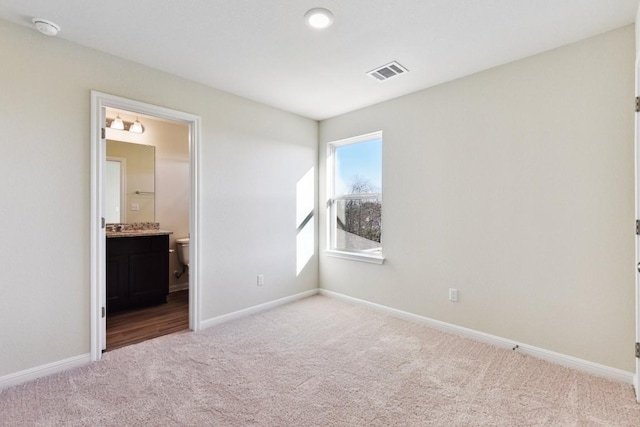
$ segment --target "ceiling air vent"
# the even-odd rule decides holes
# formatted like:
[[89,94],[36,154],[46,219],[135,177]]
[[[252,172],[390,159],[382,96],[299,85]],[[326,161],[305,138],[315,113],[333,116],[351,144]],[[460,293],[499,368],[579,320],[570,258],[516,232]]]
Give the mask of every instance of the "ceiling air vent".
[[384,81],[395,76],[408,72],[408,70],[396,61],[392,62],[367,73],[369,75],[373,77],[379,81]]

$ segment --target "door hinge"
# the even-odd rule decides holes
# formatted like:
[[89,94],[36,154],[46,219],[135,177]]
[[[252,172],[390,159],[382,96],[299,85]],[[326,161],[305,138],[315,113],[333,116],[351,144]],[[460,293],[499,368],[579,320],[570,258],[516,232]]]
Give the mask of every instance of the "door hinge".
[[638,342],[636,342],[635,347],[635,356],[636,358],[640,358],[640,343]]
[[104,318],[105,318],[106,314],[106,310],[104,306],[102,307],[101,308],[101,317]]
[[636,220],[636,235],[640,235],[640,220]]
[[[105,139],[106,137],[106,133],[105,128],[101,128],[101,139]],[[637,97],[636,100],[636,111],[638,111],[638,102],[639,102]]]
[[101,217],[101,228],[104,229],[106,225],[106,221],[104,217]]

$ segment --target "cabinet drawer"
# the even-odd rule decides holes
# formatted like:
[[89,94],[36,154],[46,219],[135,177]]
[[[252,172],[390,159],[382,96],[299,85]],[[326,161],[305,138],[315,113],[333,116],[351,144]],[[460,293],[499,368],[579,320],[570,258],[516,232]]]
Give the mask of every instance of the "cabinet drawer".
[[162,236],[152,236],[122,237],[107,239],[107,253],[111,255],[142,253],[156,253],[165,251],[168,252],[169,242],[168,236],[164,235]]

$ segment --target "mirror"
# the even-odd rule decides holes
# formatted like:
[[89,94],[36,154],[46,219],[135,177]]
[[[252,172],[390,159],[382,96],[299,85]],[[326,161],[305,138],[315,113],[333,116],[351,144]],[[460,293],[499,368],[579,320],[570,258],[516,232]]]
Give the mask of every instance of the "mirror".
[[105,198],[106,223],[126,223],[155,222],[155,146],[106,140],[106,153],[107,161],[105,173],[106,177]]

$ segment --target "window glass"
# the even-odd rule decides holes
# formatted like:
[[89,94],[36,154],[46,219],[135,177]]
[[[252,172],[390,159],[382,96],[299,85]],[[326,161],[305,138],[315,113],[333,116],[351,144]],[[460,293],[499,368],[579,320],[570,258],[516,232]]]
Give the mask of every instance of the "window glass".
[[333,193],[330,199],[331,211],[330,238],[331,242],[330,249],[347,252],[381,255],[382,217],[382,137],[381,132],[373,134],[341,141],[332,144],[333,174]]
[[337,195],[371,193],[380,193],[382,188],[381,174],[382,166],[382,139],[378,138],[373,140],[338,146],[335,149],[335,169],[336,173],[335,190]]

